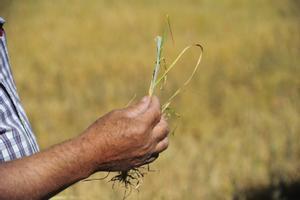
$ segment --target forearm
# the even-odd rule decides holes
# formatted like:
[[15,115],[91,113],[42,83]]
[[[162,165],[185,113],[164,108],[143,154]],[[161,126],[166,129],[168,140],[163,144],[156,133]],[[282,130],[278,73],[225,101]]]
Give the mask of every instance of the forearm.
[[25,158],[0,164],[0,199],[44,199],[49,198],[74,183],[87,177],[97,171],[125,171],[148,163],[153,161],[152,155],[157,154],[165,150],[168,145],[168,123],[161,117],[160,106],[158,99],[154,98],[145,98],[137,104],[124,109],[112,111],[97,120],[80,136],[71,140],[52,147],[47,150]]
[[92,163],[88,146],[89,146],[88,141],[81,136],[50,148],[49,149],[31,156],[17,160],[1,164],[0,167],[0,199],[46,199],[56,194],[65,188],[76,182],[89,176],[93,171]]

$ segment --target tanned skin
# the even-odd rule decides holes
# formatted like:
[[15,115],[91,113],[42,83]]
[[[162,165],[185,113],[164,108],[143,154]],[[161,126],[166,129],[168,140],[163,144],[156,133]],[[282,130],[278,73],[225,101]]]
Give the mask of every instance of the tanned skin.
[[86,178],[92,174],[99,171],[123,171],[146,164],[155,160],[157,154],[165,150],[168,146],[168,124],[162,115],[159,101],[157,97],[145,97],[135,105],[123,109],[115,110],[105,115],[97,120],[91,125],[79,136],[63,143],[54,146],[46,150],[28,157],[0,164],[0,199],[8,199],[12,200],[23,199],[46,199],[51,197],[76,182]]

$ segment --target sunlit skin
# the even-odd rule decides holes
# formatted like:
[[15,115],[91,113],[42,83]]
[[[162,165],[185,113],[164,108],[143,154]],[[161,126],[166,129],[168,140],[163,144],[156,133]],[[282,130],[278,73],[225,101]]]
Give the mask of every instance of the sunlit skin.
[[144,97],[141,101],[136,104],[126,108],[112,111],[97,120],[92,124],[81,134],[77,137],[63,143],[54,146],[44,151],[28,157],[8,162],[0,165],[0,199],[44,199],[49,198],[76,182],[86,178],[92,174],[99,171],[123,171],[149,163],[155,160],[157,154],[168,148],[168,136],[169,130],[167,121],[162,116],[160,103],[157,97]]

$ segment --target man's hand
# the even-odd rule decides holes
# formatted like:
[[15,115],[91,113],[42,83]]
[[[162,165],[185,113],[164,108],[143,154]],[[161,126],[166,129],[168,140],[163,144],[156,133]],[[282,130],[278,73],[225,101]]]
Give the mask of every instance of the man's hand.
[[88,128],[82,136],[87,141],[92,153],[91,155],[95,161],[93,166],[93,170],[98,171],[123,171],[146,164],[155,160],[159,153],[166,149],[168,146],[168,133],[169,131],[168,124],[165,119],[161,114],[160,104],[157,97],[144,97],[141,101],[134,105],[127,108],[113,111],[100,118]]
[[25,199],[48,199],[72,184],[86,178],[96,171],[121,171],[130,169],[153,161],[159,153],[166,149],[168,145],[168,125],[165,119],[161,116],[160,105],[156,97],[146,97],[142,101],[135,105],[124,109],[112,111],[99,119],[88,128],[84,133],[77,137],[52,147],[39,153],[20,159],[0,164],[0,199],[8,199],[12,200]]

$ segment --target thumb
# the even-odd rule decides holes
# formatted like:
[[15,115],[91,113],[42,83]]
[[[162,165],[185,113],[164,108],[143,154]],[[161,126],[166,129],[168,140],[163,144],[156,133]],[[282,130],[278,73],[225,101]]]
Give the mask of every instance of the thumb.
[[152,99],[148,96],[146,96],[142,98],[139,102],[135,104],[130,106],[126,109],[130,117],[135,117],[145,112],[148,108],[150,104],[151,100]]

